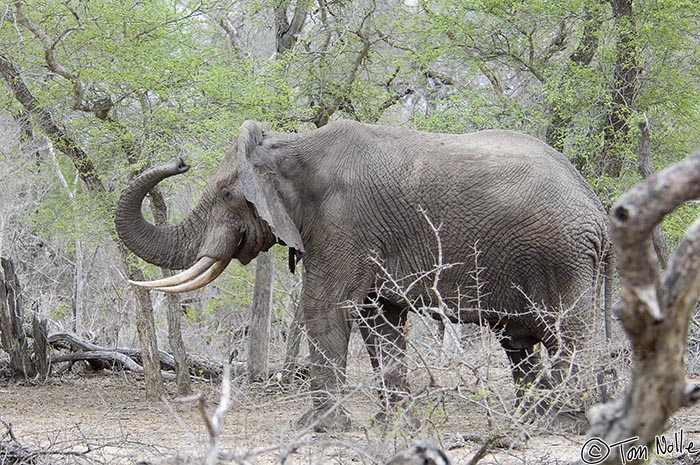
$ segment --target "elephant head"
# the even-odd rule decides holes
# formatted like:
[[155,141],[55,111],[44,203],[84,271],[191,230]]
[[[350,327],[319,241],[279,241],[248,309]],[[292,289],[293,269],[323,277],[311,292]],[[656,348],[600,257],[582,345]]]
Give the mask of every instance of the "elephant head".
[[290,216],[280,193],[277,158],[274,149],[262,146],[265,135],[262,125],[247,120],[241,127],[238,141],[224,159],[217,171],[211,176],[200,201],[189,215],[175,226],[152,225],[142,216],[141,209],[144,196],[163,179],[186,172],[189,168],[182,159],[152,168],[142,173],[129,184],[119,199],[115,214],[115,223],[118,235],[126,246],[145,261],[165,268],[186,270],[172,277],[153,281],[133,283],[141,286],[172,293],[195,290],[208,284],[221,274],[231,260],[235,258],[246,265],[260,252],[269,249],[277,240],[300,252],[304,251],[300,234]]

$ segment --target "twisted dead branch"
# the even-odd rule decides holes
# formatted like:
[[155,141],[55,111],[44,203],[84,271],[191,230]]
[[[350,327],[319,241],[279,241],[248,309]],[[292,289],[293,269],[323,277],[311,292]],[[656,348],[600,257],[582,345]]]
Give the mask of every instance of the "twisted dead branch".
[[[611,228],[623,284],[622,297],[615,310],[633,347],[633,364],[630,382],[623,396],[615,401],[593,407],[588,413],[591,424],[588,435],[609,446],[625,440],[625,445],[606,448],[607,457],[595,462],[611,464],[623,461],[633,464],[642,462],[624,454],[632,448],[642,446],[648,448],[663,430],[668,419],[677,410],[700,400],[700,386],[686,382],[684,359],[689,326],[700,291],[700,221],[696,221],[687,231],[664,274],[658,275],[659,265],[652,245],[653,229],[670,213],[682,203],[700,196],[700,153],[697,153],[653,176],[621,197],[611,211]],[[588,451],[584,450],[581,459],[586,460]]]

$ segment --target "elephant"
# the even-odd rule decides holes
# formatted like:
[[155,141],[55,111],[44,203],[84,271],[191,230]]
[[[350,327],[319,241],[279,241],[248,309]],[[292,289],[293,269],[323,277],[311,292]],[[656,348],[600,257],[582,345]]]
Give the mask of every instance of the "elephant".
[[540,378],[536,345],[541,343],[549,353],[573,354],[586,338],[584,326],[590,320],[610,252],[607,216],[599,199],[567,158],[535,137],[506,130],[487,130],[464,134],[440,134],[340,120],[311,131],[291,134],[268,131],[263,123],[246,121],[218,169],[212,174],[196,207],[176,225],[155,226],[142,217],[141,208],[145,195],[163,179],[186,172],[189,166],[181,159],[146,170],[127,185],[115,209],[116,232],[126,246],[146,262],[182,272],[170,278],[134,283],[154,290],[177,293],[195,290],[213,281],[234,258],[245,265],[278,242],[304,263],[303,312],[309,338],[313,405],[300,421],[318,431],[350,428],[349,416],[333,399],[343,389],[351,327],[358,324],[371,360],[389,394],[386,403],[393,406],[407,398],[409,390],[405,359],[407,318],[410,311],[432,310],[454,321],[485,324],[496,332],[507,355],[518,390]]

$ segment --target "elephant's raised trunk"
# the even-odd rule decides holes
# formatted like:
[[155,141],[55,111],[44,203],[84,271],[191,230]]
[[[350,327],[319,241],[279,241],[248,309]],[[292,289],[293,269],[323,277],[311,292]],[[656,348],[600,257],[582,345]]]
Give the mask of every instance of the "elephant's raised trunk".
[[165,178],[186,172],[190,167],[180,158],[175,161],[146,170],[133,180],[123,192],[116,207],[115,222],[117,233],[125,245],[140,258],[155,265],[173,270],[187,268],[195,262],[202,242],[204,229],[201,216],[197,212],[202,206],[203,199],[195,210],[176,226],[163,226],[150,224],[143,216],[141,210],[143,199],[149,191]]

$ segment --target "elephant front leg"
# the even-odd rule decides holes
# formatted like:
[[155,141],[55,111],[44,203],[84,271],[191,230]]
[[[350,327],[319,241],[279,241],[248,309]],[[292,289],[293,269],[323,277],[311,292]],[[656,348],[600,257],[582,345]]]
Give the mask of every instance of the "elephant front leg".
[[382,385],[379,391],[379,395],[383,405],[383,410],[377,415],[376,420],[385,420],[387,415],[407,406],[410,394],[407,376],[405,327],[407,316],[406,310],[386,302],[379,307],[366,307],[361,310],[358,319],[358,325],[366,345],[374,371],[379,375]]
[[347,355],[351,326],[346,310],[334,305],[331,310],[305,305],[305,313],[311,361],[311,385],[313,400],[313,408],[303,415],[297,424],[303,428],[312,428],[315,432],[338,431],[348,431],[351,427],[351,422],[343,407],[342,389],[345,384]]

